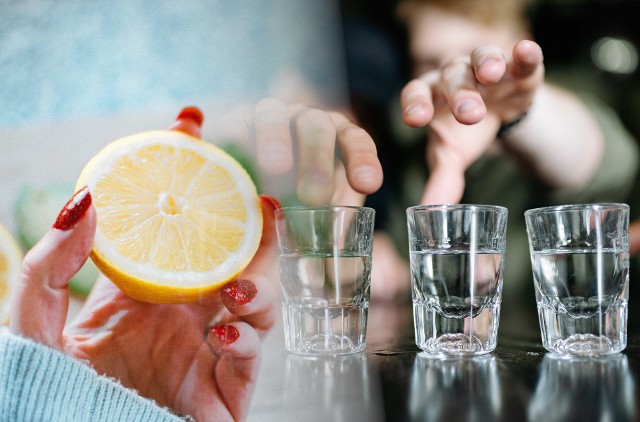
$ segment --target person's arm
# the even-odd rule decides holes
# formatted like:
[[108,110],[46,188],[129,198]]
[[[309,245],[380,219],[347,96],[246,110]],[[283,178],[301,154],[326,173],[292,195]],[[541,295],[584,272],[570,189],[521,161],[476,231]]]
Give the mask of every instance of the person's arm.
[[503,138],[505,147],[525,160],[540,179],[553,188],[566,188],[579,189],[591,181],[601,161],[605,144],[604,136],[596,118],[584,102],[575,95],[561,88],[545,83],[537,90],[530,108],[522,121],[506,132]]
[[0,420],[21,421],[49,420],[54,421],[90,421],[125,420],[144,422],[169,421],[179,421],[183,420],[155,403],[122,386],[116,381],[100,375],[87,365],[61,352],[25,337],[13,334],[6,328],[0,328]]

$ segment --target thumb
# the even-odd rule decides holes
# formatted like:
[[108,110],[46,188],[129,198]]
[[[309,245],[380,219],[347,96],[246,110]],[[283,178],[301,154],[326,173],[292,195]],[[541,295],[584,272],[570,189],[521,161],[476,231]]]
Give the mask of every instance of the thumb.
[[63,208],[56,221],[45,236],[28,252],[23,261],[19,283],[13,305],[10,328],[13,333],[29,337],[50,347],[62,349],[62,332],[65,325],[69,301],[68,281],[82,266],[88,257],[92,247],[96,226],[96,213],[89,190],[86,186],[76,193]]

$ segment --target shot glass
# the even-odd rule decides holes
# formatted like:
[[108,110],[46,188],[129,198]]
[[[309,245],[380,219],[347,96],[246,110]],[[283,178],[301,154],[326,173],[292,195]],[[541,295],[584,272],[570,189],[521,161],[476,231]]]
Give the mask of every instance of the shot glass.
[[365,349],[367,318],[370,294],[371,272],[371,258],[375,210],[364,207],[330,206],[317,208],[295,207],[278,209],[275,213],[280,255],[280,270],[285,346],[288,351],[299,354],[334,356],[359,352]]
[[489,353],[496,348],[503,281],[504,256],[506,241],[507,209],[499,206],[460,204],[409,207],[407,211],[415,337],[417,346],[425,352],[449,355],[480,355]]
[[627,330],[629,267],[629,206],[625,204],[603,204],[567,205],[526,210],[525,217],[530,249],[537,305],[543,346],[550,352],[561,355],[604,355],[618,353],[627,346]]

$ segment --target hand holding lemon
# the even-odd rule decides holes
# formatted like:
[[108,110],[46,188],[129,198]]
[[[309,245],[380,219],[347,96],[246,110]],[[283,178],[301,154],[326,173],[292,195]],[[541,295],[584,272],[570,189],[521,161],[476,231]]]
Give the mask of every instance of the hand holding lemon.
[[[278,202],[267,197],[259,198],[244,171],[227,155],[191,135],[202,121],[194,120],[194,109],[179,116],[176,130],[151,132],[117,141],[98,155],[82,174],[77,192],[64,208],[48,233],[25,257],[15,295],[15,309],[10,322],[11,331],[91,364],[97,373],[118,379],[122,385],[180,414],[208,420],[242,419],[246,412],[257,372],[260,338],[273,324],[276,296],[265,274],[271,272],[276,251],[272,216]],[[100,278],[74,322],[66,323],[69,295],[67,281],[85,262],[90,253],[98,266],[114,280]],[[159,302],[190,302],[181,304],[156,304]]]
[[[72,378],[119,390],[102,375],[118,380],[121,386],[137,390],[126,397],[150,398],[178,415],[189,415],[198,420],[244,420],[257,374],[261,336],[274,325],[276,296],[271,281],[278,264],[273,216],[278,201],[257,194],[254,185],[240,165],[223,152],[199,139],[202,113],[193,107],[182,110],[171,130],[146,132],[114,141],[89,162],[79,177],[77,191],[61,212],[51,229],[26,255],[16,285],[14,307],[9,328],[14,337],[27,337],[91,366],[86,376]],[[256,105],[252,133],[256,136],[258,166],[281,164],[298,152],[298,191],[315,192],[306,182],[320,180],[318,170],[332,172],[337,145],[342,151],[342,178],[336,177],[325,197],[312,195],[314,201],[371,193],[378,188],[383,178],[372,139],[343,116],[314,109],[287,108],[270,100]],[[74,321],[66,321],[69,299],[68,281],[90,256],[106,276],[100,277]],[[41,388],[37,391],[68,406],[84,409],[88,403],[69,401],[74,389],[56,379],[49,383],[60,388]],[[35,368],[35,360],[14,356],[10,368],[52,377],[51,360],[46,359],[41,371]],[[4,377],[0,382],[11,386],[22,381]]]
[[202,120],[201,115],[189,108],[183,111],[174,130],[144,132],[112,142],[89,162],[78,179],[77,189],[88,186],[97,210],[98,220],[92,258],[97,267],[132,298],[153,303],[178,303],[193,302],[207,296],[235,277],[246,267],[257,250],[262,232],[262,212],[254,184],[245,170],[232,158],[220,149],[193,136]]

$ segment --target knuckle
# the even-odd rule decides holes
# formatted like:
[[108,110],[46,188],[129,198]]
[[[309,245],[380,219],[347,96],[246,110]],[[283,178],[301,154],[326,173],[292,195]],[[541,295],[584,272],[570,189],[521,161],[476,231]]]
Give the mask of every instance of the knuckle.
[[340,137],[346,140],[354,141],[359,140],[366,140],[370,138],[366,130],[360,127],[356,126],[348,126],[341,129],[339,133]]

